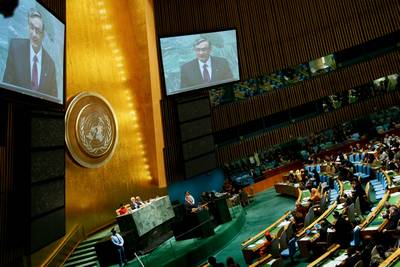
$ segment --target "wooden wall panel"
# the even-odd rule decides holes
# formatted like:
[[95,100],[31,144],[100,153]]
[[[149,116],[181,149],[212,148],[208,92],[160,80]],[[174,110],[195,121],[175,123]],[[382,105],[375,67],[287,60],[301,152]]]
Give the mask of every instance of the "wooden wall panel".
[[[398,50],[389,54],[360,63],[351,67],[338,70],[330,74],[300,83],[291,87],[266,93],[266,94],[250,98],[246,100],[218,106],[212,109],[213,126],[215,131],[221,130],[236,126],[255,119],[260,118],[322,98],[340,92],[359,86],[378,78],[398,72],[399,68],[400,54]],[[262,103],[262,107],[257,107],[258,103]],[[249,112],[256,108],[256,112]],[[221,118],[229,118],[229,120],[225,120]],[[222,124],[218,123],[223,120]]]
[[[398,17],[400,8],[393,0],[331,1],[327,0],[273,0],[269,1],[259,0],[210,0],[202,1],[180,0],[170,0],[166,1],[154,1],[157,34],[162,36],[215,30],[225,28],[237,28],[240,67],[243,81],[292,66],[357,45],[400,29]],[[398,71],[399,52],[391,54],[338,71],[279,91],[275,91],[240,102],[214,107],[211,112],[213,131],[220,131],[241,125],[247,122],[295,107],[363,84],[372,80]],[[244,140],[237,144],[218,149],[217,158],[219,162],[226,162],[261,146],[271,146],[294,136],[329,127],[350,116],[339,111],[334,114],[323,114],[319,117],[307,122],[297,122],[284,130],[276,129],[251,141]],[[179,158],[176,142],[172,142],[165,147],[172,158],[170,162],[174,167],[173,161]],[[169,126],[166,130],[166,135],[175,134],[174,123],[168,122]],[[162,115],[164,121],[173,121],[174,113],[168,112]],[[370,109],[350,107],[347,110],[364,113]],[[170,174],[173,175],[174,170],[170,168]],[[252,145],[246,145],[249,141]]]
[[[397,104],[400,103],[400,91],[395,91],[384,95],[381,95],[363,102],[347,106],[333,112],[321,114],[316,117],[290,124],[282,128],[276,129],[258,136],[243,140],[241,142],[221,147],[216,149],[217,161],[218,165],[221,166],[225,163],[250,155],[257,151],[267,149],[274,145],[288,142],[298,137],[307,136],[325,129],[335,127],[343,123],[365,115],[373,113],[377,110],[382,110]],[[234,151],[234,153],[229,153],[226,151]]]
[[[0,266],[9,266],[21,264],[21,258],[24,252],[24,241],[15,239],[16,237],[13,231],[15,227],[12,227],[14,218],[12,210],[14,206],[13,199],[15,199],[16,183],[14,182],[15,158],[15,126],[15,105],[8,103],[0,102],[2,106],[0,111],[5,112],[1,115],[6,117],[5,118],[1,131],[5,131],[4,136],[6,142],[0,146],[0,204]],[[15,233],[20,239],[21,237],[19,233]],[[22,228],[20,232],[24,232]]]
[[394,31],[400,28],[398,17],[399,11],[398,4],[390,0],[333,1],[323,0],[305,0],[291,1],[271,0],[273,1],[253,0],[244,1],[236,0],[227,0],[219,1],[215,0],[201,1],[179,0],[171,0],[167,1],[156,1],[155,7],[157,31],[159,35],[169,35],[213,30],[221,28],[229,28],[234,27],[238,29],[239,44],[241,67],[244,79],[255,77],[261,74],[270,72],[307,61],[311,59],[350,47]]

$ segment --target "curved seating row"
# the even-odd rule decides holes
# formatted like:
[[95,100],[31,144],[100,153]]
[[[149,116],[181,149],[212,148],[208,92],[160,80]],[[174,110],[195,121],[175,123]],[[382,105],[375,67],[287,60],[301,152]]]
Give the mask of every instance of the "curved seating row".
[[366,153],[362,152],[364,153],[353,153],[348,156],[349,161],[353,163],[363,162],[362,161],[364,160]]
[[375,198],[378,200],[382,199],[382,198],[386,191],[389,185],[391,184],[390,177],[381,171],[377,171],[379,172],[376,172],[375,179],[371,180],[370,183],[372,186],[375,193]]
[[361,163],[353,165],[355,166],[355,171],[354,175],[361,178],[361,180],[366,180],[370,177],[371,173],[371,168],[368,164],[364,164]]

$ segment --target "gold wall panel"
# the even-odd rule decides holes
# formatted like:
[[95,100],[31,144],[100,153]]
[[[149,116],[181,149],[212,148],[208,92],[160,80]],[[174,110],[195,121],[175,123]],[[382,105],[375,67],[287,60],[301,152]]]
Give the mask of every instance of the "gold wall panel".
[[125,0],[113,1],[109,0],[89,1],[72,0],[67,2],[67,13],[66,77],[67,101],[82,91],[98,92],[109,101],[117,117],[119,132],[119,139],[114,155],[108,163],[98,169],[89,169],[81,167],[67,154],[66,159],[66,198],[67,232],[77,223],[83,225],[86,233],[90,232],[114,219],[116,209],[120,203],[127,203],[132,195],[141,195],[143,199],[166,194],[165,179],[158,162],[163,162],[162,153],[162,141],[156,141],[160,130],[156,120],[161,122],[159,112],[153,112],[153,106],[159,102],[153,99],[152,87],[159,87],[159,80],[152,78],[149,55],[156,49],[155,38],[149,40],[148,31],[155,25],[147,22],[153,16],[146,0],[131,1]]

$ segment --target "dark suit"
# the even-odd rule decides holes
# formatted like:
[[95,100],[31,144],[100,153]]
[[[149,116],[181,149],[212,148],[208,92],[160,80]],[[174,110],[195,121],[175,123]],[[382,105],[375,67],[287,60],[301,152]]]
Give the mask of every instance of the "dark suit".
[[[29,89],[32,89],[30,60],[30,39],[12,39],[10,43],[5,71],[3,78],[3,82]],[[57,97],[56,71],[54,62],[47,52],[46,52],[42,46],[42,60],[39,86],[37,90],[38,92]]]
[[[207,84],[203,80],[202,74],[200,70],[199,64],[197,59],[195,59],[189,62],[188,62],[181,66],[181,80],[180,87],[181,89],[198,85]],[[212,56],[211,59],[211,67],[212,71],[210,84],[214,82],[219,81],[229,80],[233,78],[232,72],[231,72],[228,61],[226,59]]]

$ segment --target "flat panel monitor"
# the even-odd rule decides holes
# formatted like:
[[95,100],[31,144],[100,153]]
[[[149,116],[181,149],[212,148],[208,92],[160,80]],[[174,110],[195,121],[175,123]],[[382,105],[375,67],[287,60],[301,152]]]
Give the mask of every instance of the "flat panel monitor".
[[59,104],[64,104],[64,57],[65,25],[42,5],[34,0],[20,0],[13,16],[5,18],[0,15],[0,93],[5,90],[11,91],[50,101]]
[[205,88],[219,85],[240,80],[237,43],[237,36],[235,28],[227,30],[167,37],[160,37],[160,45],[164,84],[167,95],[172,95],[193,90]]

